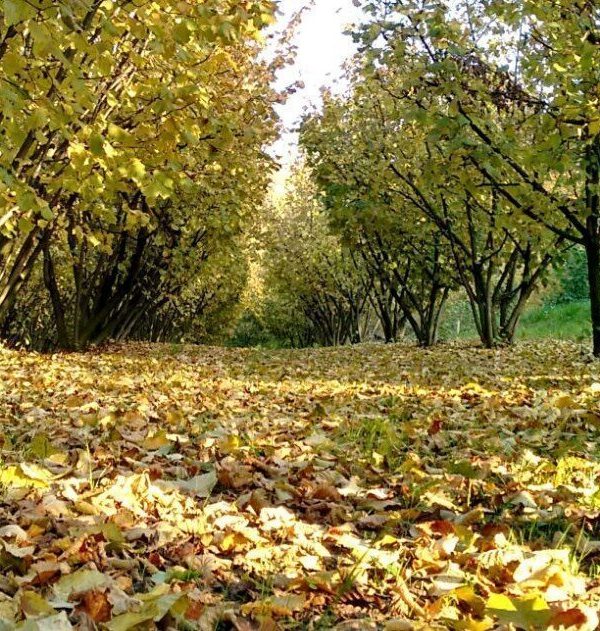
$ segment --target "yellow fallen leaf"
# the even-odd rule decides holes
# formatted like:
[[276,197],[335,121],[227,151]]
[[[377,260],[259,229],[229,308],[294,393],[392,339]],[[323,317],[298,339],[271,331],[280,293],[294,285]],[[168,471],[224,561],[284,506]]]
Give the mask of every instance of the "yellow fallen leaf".
[[36,465],[22,463],[19,465],[13,465],[0,469],[0,485],[19,488],[22,487],[47,488],[53,476],[50,472]]
[[164,447],[170,446],[172,443],[167,436],[167,433],[164,431],[160,431],[148,437],[142,442],[142,447],[147,450],[152,451],[160,449]]
[[537,595],[527,596],[520,598],[512,598],[502,594],[491,594],[486,604],[486,613],[495,617],[501,622],[505,624],[514,624],[517,628],[526,630],[536,627],[544,627],[552,617],[552,613],[544,599]]

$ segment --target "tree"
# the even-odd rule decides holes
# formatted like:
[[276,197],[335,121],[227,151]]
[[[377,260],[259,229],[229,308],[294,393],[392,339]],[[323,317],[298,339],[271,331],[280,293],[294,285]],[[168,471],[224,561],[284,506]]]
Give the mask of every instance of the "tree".
[[[470,161],[499,198],[512,208],[515,218],[526,219],[534,226],[545,228],[558,239],[582,245],[586,250],[590,290],[594,353],[600,356],[600,118],[598,114],[600,59],[599,16],[596,3],[589,1],[539,3],[532,0],[489,1],[465,0],[450,4],[440,0],[399,2],[382,0],[369,3],[374,19],[361,38],[370,58],[386,65],[400,64],[409,56],[420,61],[411,65],[406,91],[400,95],[429,124],[436,125],[441,133],[455,132],[454,144],[460,152],[468,151]],[[421,110],[422,96],[436,97],[443,109]]]
[[376,171],[389,197],[400,207],[408,205],[436,229],[449,247],[453,261],[447,271],[465,291],[470,302],[477,331],[484,345],[492,347],[499,342],[512,342],[524,307],[552,262],[564,249],[563,238],[554,238],[543,230],[536,230],[524,221],[515,221],[511,207],[471,164],[471,148],[456,146],[456,138],[460,138],[460,129],[447,128],[442,133],[437,125],[428,126],[419,114],[423,110],[443,115],[444,103],[421,94],[419,112],[405,106],[405,99],[397,96],[405,91],[405,74],[411,60],[407,59],[401,67],[379,68],[373,81],[368,68],[364,85],[360,86],[361,94],[367,95],[369,106],[362,101],[362,115],[372,116],[380,128],[376,149],[385,158],[384,168]]
[[348,102],[327,98],[323,114],[306,118],[300,138],[309,162],[324,193],[325,204],[334,227],[347,246],[361,257],[381,287],[390,292],[421,346],[429,346],[436,342],[440,318],[452,284],[447,272],[449,250],[441,241],[439,232],[429,224],[402,198],[394,195],[386,180],[389,166],[382,144],[385,132],[365,100],[366,90]]
[[266,188],[270,161],[261,149],[276,131],[272,104],[276,97],[269,88],[270,68],[258,62],[260,30],[272,20],[273,2],[212,0],[204,2],[165,0],[149,3],[99,1],[63,2],[8,0],[1,16],[4,29],[0,42],[3,132],[0,142],[0,319],[8,329],[18,315],[19,296],[29,279],[37,275],[48,291],[59,345],[73,347],[130,334],[147,310],[164,307],[194,275],[215,246],[217,235],[226,241],[240,232],[244,217]]
[[263,258],[265,295],[265,306],[270,312],[265,316],[271,323],[270,327],[278,337],[282,336],[281,326],[294,334],[288,342],[294,345],[318,344],[328,346],[359,342],[364,339],[373,325],[371,302],[374,283],[366,268],[353,258],[337,236],[330,231],[326,215],[323,211],[321,200],[308,170],[299,164],[290,179],[286,193],[266,208],[265,252]]

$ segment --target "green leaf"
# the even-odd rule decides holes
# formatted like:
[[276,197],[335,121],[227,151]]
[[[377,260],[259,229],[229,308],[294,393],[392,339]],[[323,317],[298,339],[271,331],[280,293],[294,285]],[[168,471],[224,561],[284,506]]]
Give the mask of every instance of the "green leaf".
[[149,183],[142,188],[143,192],[149,199],[154,200],[161,198],[167,199],[172,194],[174,187],[174,181],[162,173],[157,173]]
[[129,177],[137,183],[141,183],[146,173],[145,165],[138,158],[134,158],[129,164],[127,171]]
[[457,474],[469,479],[476,479],[481,476],[481,472],[474,467],[470,461],[466,460],[463,460],[452,463],[449,467],[449,471],[452,473]]
[[104,626],[111,631],[128,631],[143,623],[153,620],[158,612],[158,610],[152,606],[147,606],[139,612],[131,612],[125,613],[116,617]]
[[121,530],[117,524],[111,521],[103,524],[101,529],[102,533],[107,541],[114,547],[118,548],[122,547],[125,542],[124,536]]
[[13,53],[6,53],[3,58],[2,63],[3,70],[10,76],[12,76],[16,74],[23,69],[24,65],[23,61],[23,57],[17,54]]
[[27,234],[33,230],[34,226],[33,222],[27,217],[23,215],[18,221],[18,228],[19,232],[23,234]]
[[37,209],[39,203],[37,198],[34,193],[30,190],[24,190],[24,191],[17,193],[17,202],[20,209],[25,212],[33,209]]
[[173,30],[173,36],[176,42],[183,44],[187,43],[190,39],[191,33],[185,21],[180,23],[176,24]]
[[53,447],[47,435],[42,433],[37,433],[31,441],[29,449],[34,456],[44,459],[59,451]]
[[125,613],[112,619],[105,627],[111,631],[127,631],[145,622],[153,621],[158,623],[169,611],[184,596],[180,593],[167,593],[158,596],[153,593],[139,597],[146,602],[140,611]]
[[29,3],[24,0],[4,0],[4,15],[6,24],[11,25],[19,23],[35,16],[37,12],[35,8]]
[[235,30],[232,24],[228,21],[224,21],[219,28],[219,32],[221,36],[228,40],[235,40]]
[[89,148],[92,153],[97,156],[101,156],[104,155],[104,140],[102,136],[98,134],[95,134],[90,137],[89,142]]

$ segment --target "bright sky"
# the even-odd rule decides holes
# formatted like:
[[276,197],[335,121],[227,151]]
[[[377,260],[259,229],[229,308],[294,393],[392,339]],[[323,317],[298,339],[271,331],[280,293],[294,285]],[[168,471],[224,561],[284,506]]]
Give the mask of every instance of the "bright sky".
[[[299,80],[304,82],[305,88],[290,97],[285,105],[278,108],[285,130],[284,136],[274,148],[273,153],[282,160],[284,165],[292,162],[296,154],[297,144],[297,135],[294,131],[305,108],[321,103],[320,91],[323,86],[329,87],[336,91],[342,90],[344,85],[338,81],[342,74],[344,62],[351,57],[356,48],[351,38],[343,33],[347,26],[360,20],[362,12],[354,6],[352,0],[314,0],[314,6],[306,12],[294,40],[298,50],[296,62],[294,66],[281,72],[279,82],[282,87]],[[280,0],[280,25],[286,25],[290,18],[304,3],[300,0]]]

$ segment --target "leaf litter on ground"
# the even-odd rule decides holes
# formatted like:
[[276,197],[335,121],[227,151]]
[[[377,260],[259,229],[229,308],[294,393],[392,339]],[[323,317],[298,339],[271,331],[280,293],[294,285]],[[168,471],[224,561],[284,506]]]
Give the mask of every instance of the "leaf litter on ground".
[[202,630],[349,629],[596,629],[600,596],[600,370],[576,344],[543,342],[490,351],[456,344],[425,350],[405,345],[359,345],[352,348],[273,351],[137,344],[117,345],[86,354],[43,355],[0,348],[0,629],[112,629],[198,629]]

